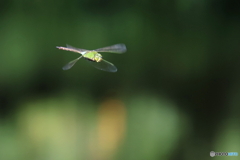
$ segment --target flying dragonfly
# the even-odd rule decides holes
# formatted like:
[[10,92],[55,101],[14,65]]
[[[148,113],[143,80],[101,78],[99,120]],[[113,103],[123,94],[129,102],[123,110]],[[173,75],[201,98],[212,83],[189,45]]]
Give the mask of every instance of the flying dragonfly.
[[109,72],[116,72],[117,70],[117,68],[111,63],[103,59],[101,54],[97,52],[105,52],[116,53],[120,54],[126,52],[127,49],[126,48],[125,44],[116,44],[114,45],[97,49],[93,50],[89,50],[77,48],[73,47],[69,45],[66,47],[57,46],[56,48],[63,50],[79,53],[82,56],[80,56],[74,60],[68,63],[61,69],[66,70],[67,70],[73,67],[73,66],[77,61],[83,57],[86,60],[93,66],[98,69]]

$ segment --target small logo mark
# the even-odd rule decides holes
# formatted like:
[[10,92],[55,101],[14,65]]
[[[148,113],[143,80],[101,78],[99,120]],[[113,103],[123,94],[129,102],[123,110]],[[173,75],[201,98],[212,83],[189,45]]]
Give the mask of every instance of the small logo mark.
[[215,152],[213,151],[211,151],[210,154],[211,157],[214,157],[215,156]]

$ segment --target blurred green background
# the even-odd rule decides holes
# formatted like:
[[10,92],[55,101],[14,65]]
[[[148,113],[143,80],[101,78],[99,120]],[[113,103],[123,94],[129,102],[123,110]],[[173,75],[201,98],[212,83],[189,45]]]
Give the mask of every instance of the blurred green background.
[[[209,155],[210,151],[223,152],[240,152],[240,44],[240,0],[200,0],[196,1],[182,0],[145,0],[141,1],[131,0],[0,0],[0,156],[0,160],[124,160],[174,160],[211,159]],[[79,48],[94,49],[111,45],[124,42],[129,50],[124,54],[120,55],[108,53],[103,53],[103,57],[118,66],[118,72],[114,73],[103,72],[90,66],[81,59],[73,68],[63,72],[62,67],[68,62],[77,58],[77,54],[56,49],[56,46],[64,46],[68,44]]]

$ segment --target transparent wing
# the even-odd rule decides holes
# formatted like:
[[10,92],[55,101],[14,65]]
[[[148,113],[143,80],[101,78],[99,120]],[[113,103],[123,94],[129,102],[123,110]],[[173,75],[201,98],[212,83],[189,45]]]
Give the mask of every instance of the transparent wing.
[[61,69],[66,70],[67,70],[73,67],[73,65],[83,56],[81,56],[76,59],[72,61],[67,64]]
[[94,51],[101,52],[107,52],[118,53],[122,53],[126,52],[127,49],[126,48],[125,44],[116,44],[114,45],[102,48],[97,49]]
[[67,45],[67,49],[68,48],[80,51],[81,52],[90,51],[85,49],[76,48],[67,44],[66,47]]
[[117,72],[117,68],[111,63],[103,59],[99,62],[88,61],[91,65],[98,69],[109,72]]
[[63,47],[59,46],[55,47],[62,50],[70,51],[82,54],[82,52],[84,52],[89,51],[85,49],[81,49],[73,47],[69,45],[65,45],[68,47]]

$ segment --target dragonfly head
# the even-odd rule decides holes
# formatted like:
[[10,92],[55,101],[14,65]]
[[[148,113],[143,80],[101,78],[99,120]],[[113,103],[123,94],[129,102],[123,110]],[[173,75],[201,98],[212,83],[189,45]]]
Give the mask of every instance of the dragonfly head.
[[94,59],[96,62],[100,62],[102,59],[102,55],[98,53],[97,53],[94,58]]

